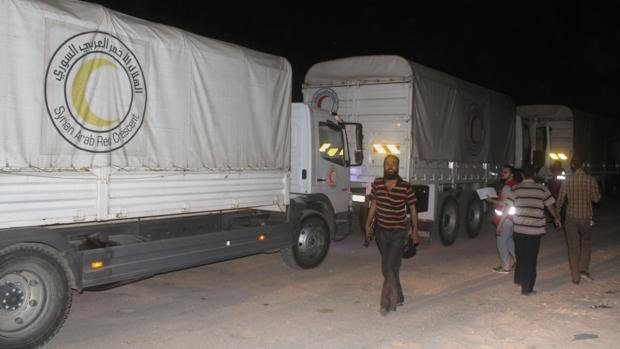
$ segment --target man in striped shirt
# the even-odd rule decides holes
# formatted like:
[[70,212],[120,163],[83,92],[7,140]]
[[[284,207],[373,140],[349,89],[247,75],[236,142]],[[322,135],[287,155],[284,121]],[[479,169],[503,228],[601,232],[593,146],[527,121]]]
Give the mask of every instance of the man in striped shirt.
[[593,215],[592,206],[592,202],[598,202],[601,197],[598,186],[594,178],[586,174],[584,169],[585,165],[584,161],[575,155],[571,161],[571,165],[574,170],[574,174],[565,182],[561,186],[558,198],[559,208],[566,197],[568,200],[567,216],[565,226],[566,237],[568,248],[569,265],[571,272],[572,280],[574,284],[579,284],[581,278],[588,280],[592,280],[589,273],[591,236],[591,230],[590,221]]
[[544,214],[545,206],[553,217],[557,229],[561,229],[561,223],[555,207],[555,200],[549,190],[541,184],[537,183],[532,179],[535,171],[532,165],[526,165],[523,169],[523,181],[512,188],[512,192],[507,199],[503,217],[497,227],[497,231],[500,232],[510,207],[515,207],[515,211],[513,216],[515,249],[517,262],[514,277],[514,283],[521,285],[521,294],[526,295],[535,294],[534,287],[536,276],[536,267],[541,238],[545,233],[546,219]]
[[382,257],[382,272],[384,279],[380,303],[380,310],[382,315],[386,315],[390,311],[396,311],[396,306],[404,304],[404,298],[399,277],[399,271],[402,259],[403,248],[407,238],[407,212],[411,214],[412,237],[414,244],[419,243],[419,238],[417,220],[417,213],[415,205],[416,200],[414,192],[409,183],[405,181],[398,175],[399,159],[393,155],[387,155],[384,161],[384,177],[375,179],[370,196],[371,202],[365,229],[367,238],[374,234]]

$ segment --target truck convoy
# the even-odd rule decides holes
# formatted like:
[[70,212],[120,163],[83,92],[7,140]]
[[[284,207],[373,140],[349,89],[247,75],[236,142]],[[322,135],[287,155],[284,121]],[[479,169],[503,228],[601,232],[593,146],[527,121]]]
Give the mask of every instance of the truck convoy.
[[298,268],[312,268],[323,262],[331,240],[345,236],[350,229],[349,167],[361,162],[359,149],[351,160],[349,144],[361,141],[361,125],[347,124],[322,110],[291,102],[291,65],[284,59],[120,14],[97,5],[73,1],[1,0],[0,5],[0,82],[0,348],[32,348],[47,342],[60,329],[70,309],[72,291],[142,279],[156,274],[257,253],[280,250],[285,263]]
[[360,226],[364,226],[368,202],[366,196],[375,177],[383,175],[382,161],[387,154],[394,154],[400,157],[400,176],[413,183],[418,199],[417,206],[421,231],[438,235],[444,245],[452,244],[461,231],[469,237],[478,236],[486,209],[475,193],[475,189],[497,182],[501,164],[514,164],[519,168],[526,164],[532,164],[544,172],[555,158],[561,160],[565,169],[569,169],[569,159],[577,152],[590,164],[590,173],[599,180],[604,192],[617,195],[620,190],[620,128],[613,121],[561,106],[551,105],[515,106],[509,97],[451,76],[397,56],[361,56],[334,60],[315,64],[307,71],[303,88],[304,103],[339,115],[347,121],[361,123],[364,127],[364,164],[352,170],[351,177],[354,204],[359,212]]
[[[0,0],[0,82],[0,348],[32,348],[44,344],[58,332],[69,313],[73,291],[133,281],[161,273],[254,254],[279,250],[287,265],[301,269],[317,267],[326,257],[331,241],[345,237],[351,232],[352,201],[359,205],[363,221],[367,190],[375,177],[383,175],[382,160],[389,153],[401,157],[400,175],[415,184],[421,231],[436,233],[445,245],[453,244],[461,229],[470,237],[478,236],[483,220],[484,207],[474,190],[495,181],[503,163],[548,162],[548,155],[570,155],[577,147],[556,140],[561,128],[557,122],[571,119],[575,136],[582,128],[577,113],[570,117],[564,107],[521,107],[516,116],[514,102],[506,96],[396,56],[354,57],[315,64],[306,75],[303,90],[305,104],[291,103],[291,67],[285,59],[120,14],[97,5],[73,1]],[[605,174],[618,170],[618,162],[606,161]]]
[[383,175],[382,159],[389,153],[401,157],[399,175],[413,184],[418,198],[417,206],[421,232],[437,234],[445,246],[453,244],[461,228],[470,237],[478,236],[483,220],[484,206],[474,191],[496,180],[502,164],[513,162],[515,151],[515,105],[509,97],[451,76],[397,56],[365,56],[347,58],[319,63],[312,66],[305,76],[303,94],[306,103],[330,112],[338,113],[344,120],[364,124],[364,165],[352,170],[351,177],[354,203],[360,208],[361,227],[365,221],[366,195],[374,178]]

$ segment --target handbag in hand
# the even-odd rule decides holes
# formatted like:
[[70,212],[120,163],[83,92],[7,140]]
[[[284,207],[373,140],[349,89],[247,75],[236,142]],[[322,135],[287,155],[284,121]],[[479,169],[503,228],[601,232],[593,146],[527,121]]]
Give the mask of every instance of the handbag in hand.
[[413,257],[416,255],[417,251],[417,246],[413,241],[413,239],[409,238],[407,238],[407,240],[403,248],[403,252],[402,256],[404,259],[408,259]]

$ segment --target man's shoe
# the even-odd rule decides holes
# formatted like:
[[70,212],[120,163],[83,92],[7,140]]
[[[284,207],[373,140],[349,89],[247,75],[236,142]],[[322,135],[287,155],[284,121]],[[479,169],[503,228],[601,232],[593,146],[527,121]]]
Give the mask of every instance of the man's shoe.
[[385,317],[386,316],[388,315],[389,311],[389,310],[385,308],[381,308],[379,312],[380,312],[381,316]]
[[501,274],[509,274],[510,272],[509,270],[505,270],[502,266],[497,266],[499,267],[493,268],[494,273],[495,272]]
[[532,296],[537,294],[537,291],[533,290],[529,292],[522,292],[521,294],[524,296]]
[[583,279],[584,279],[588,281],[594,281],[592,277],[590,276],[589,272],[582,271],[580,274],[582,280]]
[[572,280],[572,283],[576,285],[579,285],[580,284],[580,280],[574,281],[576,280]]

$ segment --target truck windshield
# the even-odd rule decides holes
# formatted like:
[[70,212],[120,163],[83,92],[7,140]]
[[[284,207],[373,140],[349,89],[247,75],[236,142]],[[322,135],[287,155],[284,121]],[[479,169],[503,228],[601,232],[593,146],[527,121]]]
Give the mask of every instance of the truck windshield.
[[343,137],[342,132],[333,130],[324,123],[320,122],[319,125],[319,151],[322,158],[326,160],[337,164],[343,166],[345,165],[345,154]]

